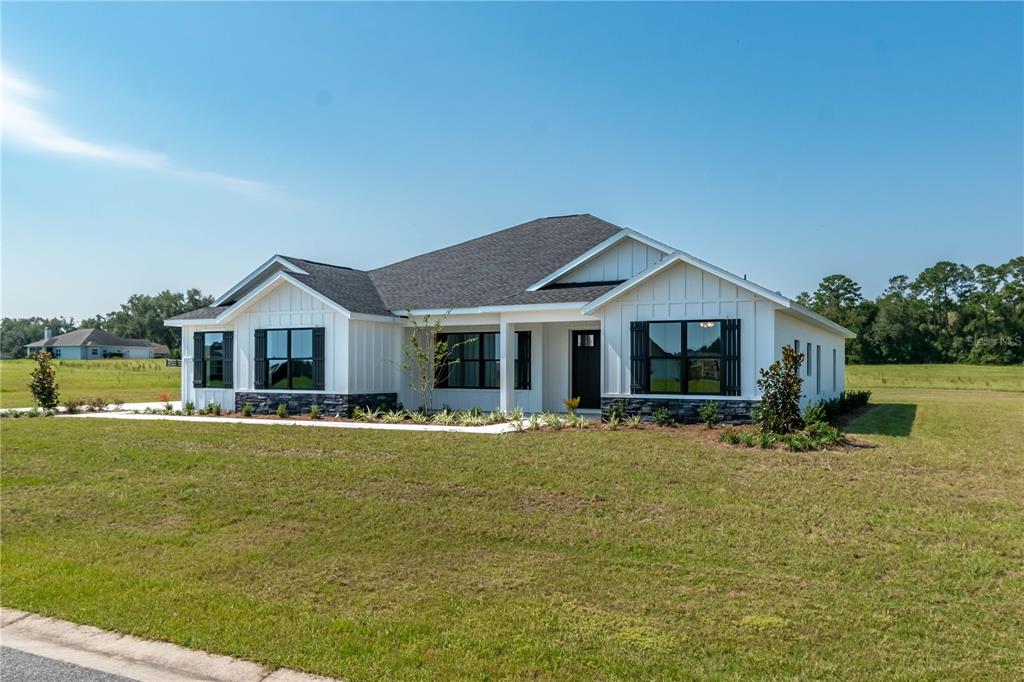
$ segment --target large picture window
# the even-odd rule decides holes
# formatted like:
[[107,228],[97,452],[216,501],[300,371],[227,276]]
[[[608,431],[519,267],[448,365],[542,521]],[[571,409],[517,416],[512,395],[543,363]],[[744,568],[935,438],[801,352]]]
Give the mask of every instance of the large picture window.
[[694,321],[650,322],[648,328],[649,386],[650,393],[695,394],[719,395],[723,393],[722,360],[722,322],[717,320]]
[[277,390],[314,390],[314,382],[313,329],[276,329],[266,331],[266,366],[267,388]]
[[447,342],[450,348],[449,363],[446,376],[439,376],[435,386],[442,388],[499,388],[498,334],[495,332],[442,333],[438,337],[438,342]]

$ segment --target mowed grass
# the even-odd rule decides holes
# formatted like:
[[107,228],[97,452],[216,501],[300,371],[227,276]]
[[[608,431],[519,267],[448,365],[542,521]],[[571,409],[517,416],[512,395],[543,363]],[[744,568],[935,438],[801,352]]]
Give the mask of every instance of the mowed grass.
[[900,388],[932,388],[1009,391],[1024,391],[1024,366],[997,366],[942,364],[923,364],[919,365],[851,365],[846,368],[847,386],[854,389]]
[[[96,360],[65,360],[55,359],[56,380],[60,388],[60,400],[102,398],[112,402],[156,402],[161,393],[168,393],[174,400],[180,396],[181,368],[167,367],[164,359],[148,359],[134,360],[118,359]],[[34,403],[29,387],[30,374],[36,363],[30,359],[0,360],[0,408],[31,407]]]
[[844,452],[804,453],[719,448],[667,432],[558,432],[491,436],[63,418],[4,421],[2,466],[3,570],[0,582],[3,605],[258,661],[356,680],[483,678],[660,678],[1014,679],[1024,667],[1024,395],[1006,392],[878,389],[875,407],[849,425],[869,447]]

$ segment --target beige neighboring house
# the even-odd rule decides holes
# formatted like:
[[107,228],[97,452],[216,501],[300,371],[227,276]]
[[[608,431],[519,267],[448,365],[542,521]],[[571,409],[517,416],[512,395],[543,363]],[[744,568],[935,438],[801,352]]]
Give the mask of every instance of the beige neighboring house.
[[100,329],[82,328],[53,337],[48,327],[44,333],[44,338],[26,346],[29,355],[45,349],[55,358],[66,359],[81,359],[85,360],[111,358],[126,358],[139,359],[169,357],[170,353],[166,345],[143,339],[125,339]]

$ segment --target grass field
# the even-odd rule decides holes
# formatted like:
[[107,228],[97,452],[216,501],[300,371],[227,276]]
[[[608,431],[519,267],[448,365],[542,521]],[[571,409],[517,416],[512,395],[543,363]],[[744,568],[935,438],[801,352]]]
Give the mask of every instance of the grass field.
[[1013,392],[878,388],[874,407],[848,425],[870,448],[811,454],[721,448],[664,432],[575,432],[510,434],[500,437],[60,418],[4,421],[2,462],[3,568],[0,585],[4,605],[269,663],[358,680],[481,678],[903,678],[1014,679],[1024,665],[1024,396]]
[[[180,395],[180,368],[168,367],[163,359],[145,360],[108,359],[104,360],[54,360],[57,381],[60,387],[60,400],[104,398],[111,402],[156,402],[160,393],[169,393],[174,400]],[[28,385],[35,362],[30,359],[0,360],[0,408],[26,407],[34,405]]]
[[851,365],[846,368],[847,387],[859,389],[898,388],[932,388],[1009,391],[1024,391],[1024,366],[991,366],[946,364],[934,365]]

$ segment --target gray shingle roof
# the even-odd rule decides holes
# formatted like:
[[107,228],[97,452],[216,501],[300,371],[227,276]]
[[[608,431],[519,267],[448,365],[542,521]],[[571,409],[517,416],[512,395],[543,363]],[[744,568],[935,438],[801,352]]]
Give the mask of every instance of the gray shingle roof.
[[[538,219],[373,270],[363,271],[293,257],[281,256],[310,274],[288,273],[351,312],[388,315],[391,310],[465,308],[470,307],[591,301],[613,288],[615,284],[549,288],[532,292],[525,290],[531,285],[621,231],[619,227],[589,214],[578,214]],[[215,318],[230,305],[199,309],[170,319],[176,320]]]
[[125,339],[98,328],[82,328],[28,344],[29,348],[49,348],[55,346],[123,346],[130,347],[155,345],[151,341],[143,339]]
[[621,228],[589,214],[579,214],[539,219],[370,271],[370,276],[388,307],[395,310],[476,307],[480,306],[585,301],[597,298],[581,288],[552,289],[541,292],[526,292],[527,287],[619,232]]

